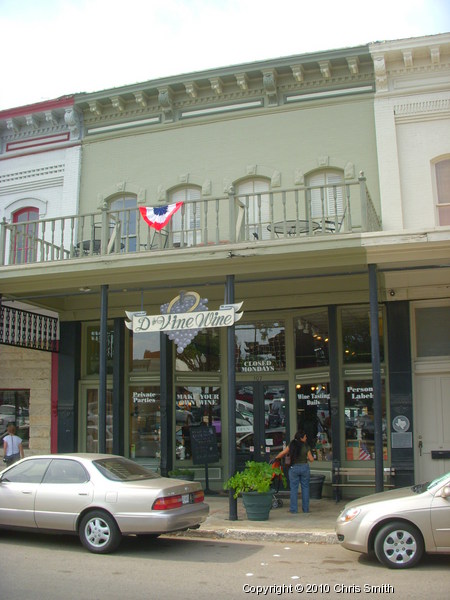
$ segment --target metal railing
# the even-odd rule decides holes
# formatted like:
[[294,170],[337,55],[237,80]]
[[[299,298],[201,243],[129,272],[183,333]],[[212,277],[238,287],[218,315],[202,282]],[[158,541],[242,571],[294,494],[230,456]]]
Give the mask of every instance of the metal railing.
[[142,219],[138,208],[111,210],[106,206],[98,212],[9,224],[5,219],[0,225],[0,265],[14,265],[78,259],[117,254],[176,250],[187,248],[247,242],[253,243],[274,242],[279,239],[306,239],[312,236],[325,235],[381,230],[381,220],[377,214],[366,186],[365,176],[361,172],[359,180],[320,186],[308,186],[246,194],[235,194],[232,188],[226,196],[186,201],[162,231],[156,231]]

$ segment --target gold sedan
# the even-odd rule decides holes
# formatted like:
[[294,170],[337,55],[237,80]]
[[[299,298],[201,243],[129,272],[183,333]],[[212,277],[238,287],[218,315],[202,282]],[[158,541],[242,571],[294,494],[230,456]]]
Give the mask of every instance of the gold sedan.
[[387,567],[395,569],[412,567],[419,562],[424,553],[450,553],[450,472],[431,482],[374,494],[353,501],[347,504],[336,521],[336,532],[341,545],[350,550],[368,554],[374,552],[379,561]]
[[156,473],[124,457],[104,454],[65,454],[28,457],[6,469],[0,474],[0,528],[10,529],[21,528],[31,529],[40,532],[65,532],[78,534],[83,545],[93,553],[112,553],[119,545],[123,535],[146,534],[156,537],[160,534],[196,528],[205,520],[210,509],[204,502],[204,493],[199,482],[182,481],[162,477]]

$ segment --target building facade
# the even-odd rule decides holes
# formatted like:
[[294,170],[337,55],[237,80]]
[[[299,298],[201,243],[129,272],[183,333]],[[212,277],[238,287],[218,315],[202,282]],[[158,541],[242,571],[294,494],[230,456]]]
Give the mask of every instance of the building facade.
[[[447,432],[436,427],[450,410],[444,383],[449,378],[449,280],[450,230],[447,219],[449,137],[439,133],[449,126],[448,87],[450,36],[444,35],[283,58],[202,72],[75,96],[72,112],[82,134],[78,206],[75,214],[55,214],[48,225],[33,224],[32,246],[56,246],[59,254],[37,254],[19,266],[10,251],[20,233],[8,217],[2,232],[3,255],[0,288],[4,301],[25,301],[59,314],[57,425],[51,432],[59,451],[107,449],[166,471],[175,466],[193,465],[198,478],[205,478],[205,467],[196,455],[195,431],[204,424],[214,438],[214,459],[208,466],[210,484],[219,488],[230,472],[230,455],[235,452],[237,464],[248,458],[267,459],[281,448],[300,426],[306,430],[317,457],[314,469],[330,476],[333,461],[348,466],[373,466],[378,459],[396,470],[396,486],[448,469],[447,455],[431,459],[431,452],[450,450]],[[170,336],[149,329],[150,318],[129,330],[125,311],[152,316],[220,311],[221,306],[242,302],[242,317],[231,327],[202,327]],[[146,222],[177,207],[160,231]],[[431,424],[428,394],[432,380],[434,420]],[[416,152],[414,139],[427,139]]]

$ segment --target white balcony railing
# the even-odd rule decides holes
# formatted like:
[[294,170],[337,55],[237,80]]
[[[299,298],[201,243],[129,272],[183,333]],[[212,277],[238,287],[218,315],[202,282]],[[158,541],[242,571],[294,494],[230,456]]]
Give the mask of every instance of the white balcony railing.
[[245,242],[262,243],[279,239],[303,239],[313,236],[326,236],[347,233],[381,230],[381,223],[368,192],[363,173],[358,180],[336,185],[315,186],[238,195],[232,190],[225,196],[217,198],[204,198],[184,203],[176,217],[160,232],[150,227],[141,217],[138,207],[116,211],[106,209],[92,213],[9,224],[5,219],[0,225],[0,266],[78,259],[88,259],[95,256],[154,251],[174,251],[189,247],[212,246]]

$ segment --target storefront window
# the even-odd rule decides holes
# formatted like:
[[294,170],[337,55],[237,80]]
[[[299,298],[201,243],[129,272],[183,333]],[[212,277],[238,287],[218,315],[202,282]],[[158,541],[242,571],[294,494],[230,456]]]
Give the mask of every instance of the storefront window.
[[0,435],[2,438],[7,429],[8,424],[13,423],[16,427],[16,433],[22,440],[23,448],[29,448],[29,407],[30,391],[27,389],[19,389],[17,390],[0,390]]
[[[346,459],[350,461],[363,461],[370,460],[375,458],[374,449],[374,424],[373,401],[373,385],[371,380],[360,380],[358,381],[349,381],[345,382],[345,408],[344,410]],[[383,380],[381,393],[382,411],[383,460],[387,461],[387,441],[388,437],[386,411],[385,386]]]
[[130,335],[130,359],[131,371],[136,372],[145,372],[150,373],[159,372],[160,368],[160,332],[145,332],[143,333],[134,333]]
[[[86,360],[85,367],[86,375],[90,375],[99,374],[100,356],[100,326],[98,325],[91,325],[86,328],[86,337],[85,341],[86,351]],[[107,373],[112,375],[113,369],[113,326],[109,325],[107,333]]]
[[200,331],[197,335],[184,350],[182,353],[176,353],[176,371],[203,372],[220,372],[220,334],[218,329],[209,328]]
[[160,406],[160,390],[159,386],[134,386],[129,389],[130,425],[130,458],[160,458],[160,423],[161,419]]
[[296,391],[297,428],[306,431],[308,442],[314,453],[318,461],[332,461],[332,442],[330,401],[329,383],[309,383],[307,384],[296,384]]
[[278,321],[259,321],[254,323],[248,323],[240,324],[235,326],[236,343],[236,372],[273,372],[286,370],[285,335],[285,331],[284,322]]
[[190,429],[203,424],[214,427],[219,451],[219,456],[221,456],[221,435],[222,429],[221,406],[221,392],[220,387],[214,386],[187,386],[189,387],[177,386],[176,391],[176,457],[181,460],[191,459],[192,455]]
[[[369,306],[347,307],[343,308],[341,313],[342,323],[343,359],[344,363],[371,363],[371,338],[370,327]],[[383,323],[382,314],[380,310],[378,323],[380,354],[380,360],[384,362],[383,327]]]
[[299,369],[329,366],[329,358],[328,345],[329,341],[328,334],[328,318],[327,309],[304,314],[300,317],[296,318],[294,322],[295,328],[295,368]]
[[[87,389],[87,412],[86,425],[87,429],[86,436],[86,452],[99,452],[98,437],[98,389]],[[112,409],[113,397],[112,390],[107,390],[106,397],[106,453],[112,453],[113,441],[113,420]]]

